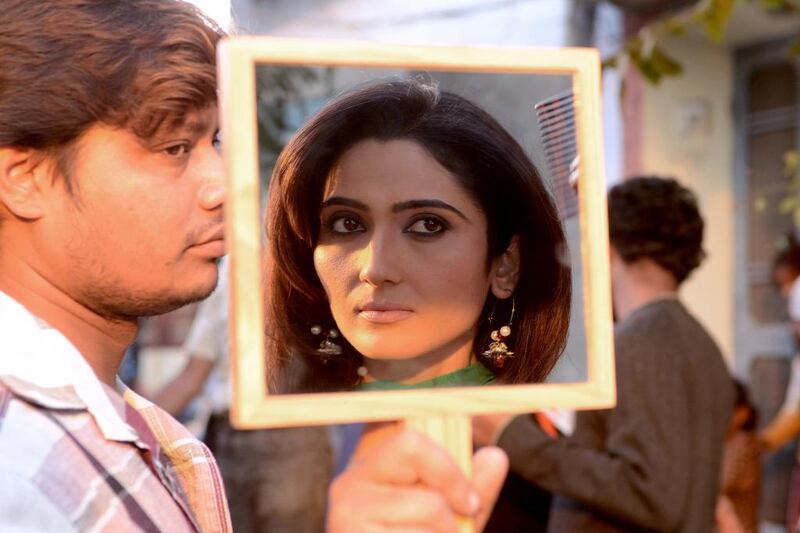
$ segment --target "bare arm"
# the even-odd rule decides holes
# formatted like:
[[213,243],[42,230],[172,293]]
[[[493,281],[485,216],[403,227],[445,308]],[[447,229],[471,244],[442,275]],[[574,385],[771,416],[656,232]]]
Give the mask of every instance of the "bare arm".
[[151,398],[153,402],[172,415],[177,416],[185,409],[188,404],[200,391],[216,362],[195,357],[190,357],[188,362],[177,376]]
[[788,442],[800,435],[800,411],[794,411],[782,410],[759,435],[760,439],[763,444],[769,451],[773,451],[781,447]]
[[[767,450],[776,450],[800,434],[800,359],[796,355],[791,363],[791,372],[784,402],[780,410],[773,420],[761,431],[759,438]],[[792,322],[793,329],[797,332],[800,327],[800,322]]]

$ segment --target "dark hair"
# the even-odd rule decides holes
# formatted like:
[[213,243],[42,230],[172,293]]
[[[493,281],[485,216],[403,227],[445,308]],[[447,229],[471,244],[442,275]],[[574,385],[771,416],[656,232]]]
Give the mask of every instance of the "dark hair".
[[702,246],[704,223],[699,211],[695,196],[689,189],[682,187],[675,179],[652,176],[632,177],[613,187],[608,194],[609,227],[611,244],[625,262],[629,263],[641,258],[649,258],[673,274],[678,283],[682,283],[696,267],[700,265],[705,256]]
[[786,246],[778,252],[773,260],[773,270],[774,270],[780,267],[788,267],[800,273],[800,245],[793,234],[788,234],[786,242]]
[[758,419],[756,410],[749,398],[747,388],[740,380],[734,380],[735,394],[735,402],[734,407],[737,408],[742,407],[747,409],[749,413],[748,417],[743,423],[740,429],[744,431],[755,431]]
[[4,0],[0,14],[0,57],[0,145],[47,151],[55,155],[69,187],[68,173],[62,164],[65,150],[91,126],[97,123],[128,129],[146,139],[160,129],[178,126],[189,112],[203,108],[216,102],[215,47],[223,32],[191,4],[177,0]]
[[[415,141],[458,178],[460,184],[482,209],[488,222],[488,263],[506,250],[513,236],[518,235],[521,260],[519,281],[514,294],[516,311],[509,345],[516,355],[501,370],[486,364],[501,379],[511,383],[540,381],[546,376],[563,350],[568,329],[571,287],[569,267],[560,260],[565,251],[565,238],[554,206],[537,170],[514,138],[487,113],[460,96],[414,80],[379,82],[343,95],[329,103],[296,133],[279,157],[272,179],[268,209],[268,237],[272,259],[267,270],[267,299],[271,307],[269,328],[273,345],[267,351],[280,365],[298,355],[305,358],[315,380],[325,379],[324,388],[349,388],[358,382],[357,369],[363,358],[344,338],[336,339],[343,347],[343,353],[324,364],[316,349],[320,343],[308,331],[312,324],[334,325],[329,305],[312,260],[320,228],[319,214],[328,175],[344,153],[357,142],[371,138],[379,140],[406,139]],[[509,316],[512,301],[487,297],[473,344],[477,355],[487,348],[492,327],[486,319],[495,303],[497,316]]]

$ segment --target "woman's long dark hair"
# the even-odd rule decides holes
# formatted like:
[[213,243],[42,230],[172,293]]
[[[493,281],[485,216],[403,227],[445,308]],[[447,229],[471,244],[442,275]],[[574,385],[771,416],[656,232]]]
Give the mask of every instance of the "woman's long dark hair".
[[[513,236],[518,236],[521,263],[519,281],[513,295],[516,307],[509,347],[516,353],[502,368],[495,368],[480,355],[489,345],[491,330],[500,327],[511,313],[511,299],[498,300],[489,293],[479,321],[473,349],[478,358],[504,382],[517,383],[543,381],[564,349],[569,322],[571,287],[570,268],[561,259],[566,255],[564,234],[554,205],[539,173],[515,139],[487,113],[463,97],[414,80],[380,82],[345,94],[328,103],[295,134],[279,157],[272,179],[268,206],[267,229],[270,252],[265,273],[268,308],[268,354],[282,369],[293,359],[302,358],[311,378],[311,388],[325,390],[349,389],[358,382],[357,368],[362,364],[362,356],[341,336],[335,340],[342,348],[342,355],[327,357],[317,352],[321,338],[311,334],[311,325],[320,324],[324,331],[335,326],[327,298],[314,267],[313,255],[320,229],[320,208],[329,173],[349,147],[365,139],[387,140],[404,139],[417,142],[456,177],[459,183],[484,212],[488,226],[488,265],[507,248]],[[490,325],[487,318],[494,306],[495,321]]]

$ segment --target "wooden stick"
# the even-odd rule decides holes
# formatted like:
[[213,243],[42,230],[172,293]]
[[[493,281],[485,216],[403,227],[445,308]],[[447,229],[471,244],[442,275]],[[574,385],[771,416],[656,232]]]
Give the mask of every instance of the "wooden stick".
[[[408,417],[404,419],[405,427],[420,432],[448,450],[467,477],[472,477],[472,456],[473,450],[472,439],[471,416],[458,414],[456,415],[437,415]],[[472,518],[463,517],[459,519],[459,533],[474,533],[474,526]]]

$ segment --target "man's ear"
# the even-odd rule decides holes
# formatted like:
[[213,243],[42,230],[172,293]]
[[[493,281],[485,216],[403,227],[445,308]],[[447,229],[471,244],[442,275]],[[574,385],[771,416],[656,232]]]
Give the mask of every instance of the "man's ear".
[[518,283],[520,266],[520,260],[519,241],[518,236],[514,235],[505,251],[499,256],[493,260],[491,271],[491,288],[493,295],[499,299],[509,298],[513,293]]
[[43,214],[42,197],[42,185],[49,182],[45,161],[41,154],[31,149],[23,149],[11,147],[0,147],[0,203],[12,214],[22,219],[33,220],[40,218]]

